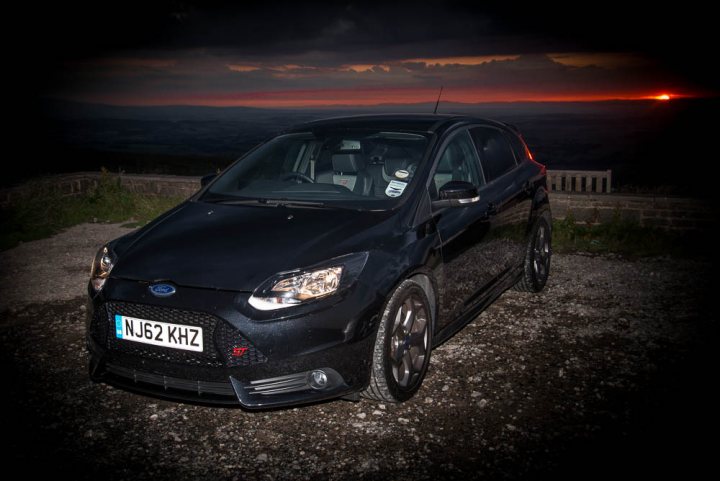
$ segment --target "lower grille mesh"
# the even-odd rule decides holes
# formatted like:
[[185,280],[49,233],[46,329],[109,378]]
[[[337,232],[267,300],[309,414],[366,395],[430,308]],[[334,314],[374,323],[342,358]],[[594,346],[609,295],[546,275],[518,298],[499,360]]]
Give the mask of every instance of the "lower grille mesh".
[[217,345],[221,351],[222,355],[229,367],[246,366],[267,362],[266,357],[250,343],[250,341],[243,337],[241,333],[225,322],[219,322],[216,330],[215,337]]
[[141,383],[161,387],[166,391],[170,389],[193,392],[200,396],[207,394],[235,397],[235,393],[230,382],[215,382],[188,380],[148,373],[138,371],[120,366],[110,365],[107,366],[107,370],[110,374],[124,378],[132,381],[136,384]]

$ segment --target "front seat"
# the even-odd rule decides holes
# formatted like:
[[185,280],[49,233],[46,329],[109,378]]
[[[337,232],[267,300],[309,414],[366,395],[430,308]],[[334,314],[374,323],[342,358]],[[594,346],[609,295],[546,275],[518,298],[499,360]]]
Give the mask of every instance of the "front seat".
[[337,153],[332,155],[333,173],[333,183],[336,185],[341,185],[358,194],[366,196],[370,194],[373,186],[373,178],[365,171],[365,163],[362,154],[354,153]]
[[[400,180],[404,182],[409,182],[414,172],[416,165],[410,162],[411,160],[404,158],[385,158],[383,164],[370,166],[374,185],[375,196],[380,197],[386,197],[385,191],[390,181],[395,180]],[[396,177],[395,175],[399,170],[404,170],[408,172],[408,176],[404,178]]]
[[[409,176],[413,176],[416,166],[410,159],[404,158],[387,158],[384,163],[382,173],[383,179],[387,182],[400,178],[395,175],[398,171],[403,170],[407,171]],[[406,177],[401,180],[408,182],[410,177]]]

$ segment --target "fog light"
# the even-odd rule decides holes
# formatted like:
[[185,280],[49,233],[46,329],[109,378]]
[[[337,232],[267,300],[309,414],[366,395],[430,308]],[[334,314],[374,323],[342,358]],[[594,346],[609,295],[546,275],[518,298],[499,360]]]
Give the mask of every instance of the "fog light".
[[325,372],[321,370],[315,370],[310,373],[309,382],[310,386],[314,389],[322,389],[326,387],[328,383],[328,378]]

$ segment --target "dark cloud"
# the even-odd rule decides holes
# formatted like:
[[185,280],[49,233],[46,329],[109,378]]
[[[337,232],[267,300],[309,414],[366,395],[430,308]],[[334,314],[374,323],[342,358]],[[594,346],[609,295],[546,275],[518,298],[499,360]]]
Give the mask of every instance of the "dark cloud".
[[[118,2],[53,2],[40,8],[22,7],[13,16],[21,27],[15,43],[23,45],[12,57],[13,65],[25,74],[23,85],[41,92],[103,88],[111,84],[131,86],[132,81],[125,75],[97,84],[99,77],[123,70],[122,65],[98,64],[99,59],[133,58],[186,60],[195,53],[195,62],[187,71],[158,68],[154,74],[143,67],[136,68],[136,85],[167,80],[166,88],[177,89],[202,83],[197,69],[203,66],[217,70],[205,71],[206,86],[219,88],[229,83],[241,89],[252,83],[253,75],[226,76],[222,66],[230,63],[291,64],[333,69],[344,64],[373,64],[416,58],[518,54],[543,62],[542,54],[553,52],[631,52],[650,60],[653,68],[625,68],[623,75],[631,85],[656,74],[677,82],[683,78],[686,89],[715,90],[718,84],[706,72],[713,45],[714,16],[688,3],[665,10],[659,4],[637,5],[603,2],[576,2],[570,6],[536,2],[530,6],[514,2],[391,2],[381,4],[365,1],[321,3],[303,2],[128,1]],[[401,75],[402,80],[429,83],[455,79],[449,68],[432,70],[418,64],[415,76]],[[292,79],[295,85],[321,83],[320,77],[284,76],[262,70],[254,76],[279,89]],[[562,76],[546,65],[544,81],[565,82],[578,72],[565,68]],[[350,84],[349,75],[332,74],[333,81]],[[618,73],[604,69],[605,79]],[[387,72],[375,72],[378,79]],[[369,74],[364,82],[375,81]]]
[[38,27],[36,31],[53,42],[46,47],[73,47],[66,54],[95,52],[108,49],[161,48],[231,47],[245,54],[255,52],[286,54],[317,48],[323,50],[362,50],[397,44],[426,44],[429,48],[433,41],[471,44],[473,49],[486,48],[488,53],[530,53],[572,47],[589,50],[616,51],[639,50],[670,56],[668,48],[687,47],[709,51],[710,45],[697,41],[712,38],[714,18],[706,8],[699,8],[688,2],[665,9],[657,3],[619,2],[576,2],[569,4],[546,2],[523,3],[513,2],[394,2],[378,3],[365,1],[311,2],[280,2],[150,1],[126,0],[122,2],[52,2],[39,9],[26,10],[28,24]]

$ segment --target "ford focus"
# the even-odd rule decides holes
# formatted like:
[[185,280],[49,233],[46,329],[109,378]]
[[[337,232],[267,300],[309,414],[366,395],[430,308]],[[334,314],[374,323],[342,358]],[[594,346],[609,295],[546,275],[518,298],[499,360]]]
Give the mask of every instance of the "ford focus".
[[102,246],[94,259],[90,276],[87,334],[91,379],[132,391],[179,400],[240,405],[250,409],[294,405],[341,397],[399,402],[409,399],[421,388],[433,348],[450,338],[509,288],[538,293],[547,284],[551,258],[551,221],[545,167],[535,161],[517,129],[504,123],[462,116],[440,115],[352,116],[312,122],[290,129],[251,150],[217,176],[206,176],[195,195],[145,226]]

